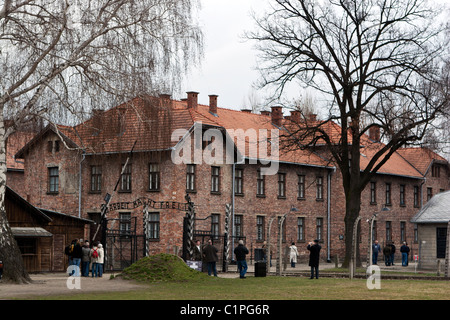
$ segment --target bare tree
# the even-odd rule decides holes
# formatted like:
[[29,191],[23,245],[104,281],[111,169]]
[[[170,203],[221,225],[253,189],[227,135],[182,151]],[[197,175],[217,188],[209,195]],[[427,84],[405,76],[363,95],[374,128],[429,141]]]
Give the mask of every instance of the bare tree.
[[[6,166],[5,149],[5,139],[14,129],[34,117],[43,117],[48,121],[64,118],[66,122],[75,122],[92,109],[99,109],[122,102],[135,96],[157,92],[170,93],[177,90],[182,82],[182,74],[199,61],[202,55],[202,34],[195,21],[196,0],[142,0],[138,1],[122,0],[2,0],[0,4],[0,41],[1,45],[0,116],[0,254],[5,266],[4,279],[25,283],[30,280],[23,266],[20,253],[6,219],[4,203]],[[13,125],[5,131],[4,116],[14,121]]]
[[[419,143],[431,125],[443,112],[449,103],[449,85],[443,81],[443,63],[449,59],[447,26],[439,23],[440,14],[446,11],[444,7],[421,0],[326,0],[322,1],[300,0],[276,0],[270,13],[256,19],[257,29],[246,37],[254,40],[259,51],[262,87],[275,87],[275,94],[282,95],[286,85],[294,81],[305,87],[315,89],[326,103],[328,116],[320,121],[304,121],[296,127],[290,126],[289,138],[302,149],[314,147],[319,151],[319,143],[326,146],[326,151],[337,165],[342,176],[346,204],[345,223],[345,235],[346,255],[344,264],[349,263],[353,234],[353,225],[360,213],[361,193],[374,175],[386,162],[395,151],[406,144]],[[368,144],[365,135],[373,127],[379,127],[383,143],[373,144],[376,148],[370,161],[364,169],[360,167],[361,147]],[[333,123],[338,124],[339,135],[333,135],[329,128]]]

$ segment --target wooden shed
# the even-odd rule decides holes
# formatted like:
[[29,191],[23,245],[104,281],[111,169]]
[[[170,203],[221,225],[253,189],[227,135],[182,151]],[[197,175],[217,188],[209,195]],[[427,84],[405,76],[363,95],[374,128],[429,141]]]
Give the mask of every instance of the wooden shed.
[[11,188],[7,187],[5,199],[5,206],[7,218],[14,236],[21,251],[25,267],[28,273],[43,272],[66,271],[68,264],[67,258],[64,254],[64,247],[76,238],[83,238],[86,229],[93,221],[87,220],[48,210],[36,208],[24,199]]
[[424,269],[437,269],[438,260],[442,266],[445,265],[445,259],[449,259],[449,253],[450,249],[449,242],[450,238],[449,234],[450,230],[450,191],[446,191],[435,195],[412,219],[411,222],[417,224],[418,239],[419,245],[419,268]]

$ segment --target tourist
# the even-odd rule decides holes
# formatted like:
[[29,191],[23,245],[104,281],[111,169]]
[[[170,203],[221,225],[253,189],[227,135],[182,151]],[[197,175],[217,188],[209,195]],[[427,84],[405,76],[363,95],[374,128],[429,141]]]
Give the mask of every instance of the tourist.
[[403,242],[403,244],[400,249],[400,251],[402,255],[402,266],[406,267],[407,265],[408,267],[408,257],[410,250],[406,242]]
[[319,262],[321,246],[320,247],[319,242],[317,239],[308,244],[307,248],[310,252],[309,263],[310,268],[311,266],[311,274],[310,279],[316,278],[317,280],[319,277]]
[[80,276],[81,261],[83,253],[82,251],[82,247],[79,240],[77,239],[76,239],[72,254],[72,259],[74,267],[75,273],[74,275],[78,277]]
[[383,252],[385,259],[385,264],[386,266],[390,266],[391,264],[391,253],[392,249],[389,243],[383,248]]
[[103,272],[104,260],[104,251],[103,247],[101,243],[99,243],[98,246],[98,259],[97,264],[98,276],[101,277],[102,277]]
[[247,248],[244,245],[244,244],[243,240],[239,240],[239,244],[238,245],[234,250],[234,252],[236,256],[237,265],[241,279],[246,279],[245,275],[247,271],[248,268],[246,260],[246,256],[249,252]]
[[290,257],[291,267],[294,268],[295,268],[295,264],[297,263],[298,252],[297,247],[296,247],[294,242],[293,241],[290,247],[289,246],[290,252]]
[[90,257],[91,256],[90,251],[89,243],[90,242],[86,241],[83,246],[82,251],[82,276],[84,277],[88,277],[89,275]]
[[217,276],[216,262],[218,261],[218,256],[217,254],[218,250],[212,243],[212,239],[208,240],[208,244],[203,248],[203,253],[204,259],[207,265],[208,274],[210,277],[212,272],[216,278]]
[[394,263],[394,259],[396,248],[394,244],[394,242],[393,240],[390,244],[391,248],[391,252],[390,261],[393,267]]
[[98,248],[97,244],[94,244],[93,248],[90,250],[92,267],[92,277],[98,277],[98,256],[99,256],[98,252]]
[[378,242],[378,240],[375,240],[374,244],[372,246],[372,264],[377,266],[378,254],[381,250],[381,248]]

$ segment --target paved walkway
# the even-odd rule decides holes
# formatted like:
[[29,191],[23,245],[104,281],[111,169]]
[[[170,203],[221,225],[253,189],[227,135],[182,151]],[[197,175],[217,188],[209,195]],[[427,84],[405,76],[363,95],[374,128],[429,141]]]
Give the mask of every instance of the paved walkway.
[[[401,262],[395,264],[392,266],[387,266],[383,263],[378,265],[382,271],[403,272],[417,273],[419,275],[424,272],[436,272],[433,270],[426,270],[428,271],[419,270],[415,264],[416,263],[410,263],[407,267],[402,267]],[[306,264],[296,264],[295,268],[293,268],[288,264],[285,269],[282,264],[282,275],[286,275],[293,276],[297,275],[300,276],[305,276],[309,275],[310,271],[310,267]],[[218,266],[219,276],[229,278],[238,277],[237,265],[229,265],[228,272],[225,273],[221,272],[222,270],[221,266]],[[319,267],[319,275],[321,274],[325,275],[327,270],[335,268],[335,263],[320,262]],[[248,263],[248,270],[247,272],[249,276],[254,276],[255,268],[254,263]],[[276,275],[276,266],[274,261],[272,261],[272,267],[271,267],[268,275]],[[348,274],[349,272],[344,269],[344,273]],[[443,274],[443,270],[441,270],[441,275]],[[363,268],[365,269],[365,265]]]

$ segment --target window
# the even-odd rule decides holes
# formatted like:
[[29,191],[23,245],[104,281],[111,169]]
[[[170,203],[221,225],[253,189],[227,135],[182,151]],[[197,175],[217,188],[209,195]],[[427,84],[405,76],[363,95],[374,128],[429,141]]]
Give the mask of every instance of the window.
[[54,140],[51,140],[46,143],[48,143],[47,148],[49,153],[55,153],[60,151],[60,141],[58,140],[52,141]]
[[149,191],[159,191],[160,189],[160,165],[156,163],[150,163],[149,166]]
[[319,200],[323,200],[323,178],[322,176],[318,176],[316,179],[316,199]]
[[212,238],[214,239],[218,239],[220,232],[220,227],[219,223],[220,219],[220,214],[212,214],[211,217],[211,226]]
[[256,224],[257,229],[257,233],[256,236],[257,236],[256,240],[259,241],[263,241],[265,238],[265,231],[264,233],[265,227],[265,217],[263,216],[257,216],[257,221],[256,219],[257,225]]
[[20,237],[15,239],[22,255],[28,255],[26,254],[32,255],[36,254],[38,252],[37,247],[37,238],[20,238]]
[[235,231],[235,237],[242,237],[243,235],[243,216],[241,215],[235,215],[234,229]]
[[186,178],[186,191],[191,192],[195,192],[196,184],[195,182],[196,166],[195,164],[189,164],[187,165]]
[[93,192],[101,192],[102,172],[102,166],[91,166],[91,184],[90,191]]
[[59,168],[57,167],[49,167],[48,170],[49,181],[48,190],[49,193],[58,193],[59,191]]
[[123,192],[131,192],[131,175],[132,171],[131,168],[131,164],[127,164],[127,165],[121,176],[121,180],[120,191]]
[[400,185],[400,206],[404,206],[406,205],[405,200],[405,185]]
[[297,195],[298,199],[305,199],[305,175],[298,175],[298,193]]
[[120,213],[119,216],[119,235],[122,236],[129,236],[131,232],[131,213]]
[[159,240],[160,234],[160,214],[158,213],[149,213],[149,219],[147,223],[148,227],[147,234],[148,238],[152,240]]
[[376,204],[376,182],[370,182],[370,203],[372,204]]
[[257,173],[257,196],[265,196],[265,175],[262,175],[261,170],[258,170]]
[[323,239],[323,218],[317,218],[316,221],[316,239],[320,241],[324,240]]
[[428,187],[427,190],[427,201],[429,201],[433,196],[433,192],[431,187]]
[[286,174],[284,173],[278,173],[278,198],[285,198],[286,196]]
[[403,221],[401,221],[400,224],[400,241],[402,242],[406,241],[406,223]]
[[386,241],[392,241],[391,222],[392,221],[386,221]]
[[235,171],[235,194],[238,195],[243,195],[243,169],[241,168],[236,168]]
[[297,241],[302,242],[306,241],[305,240],[305,219],[304,217],[301,217],[297,218]]
[[377,221],[373,221],[372,237],[372,241],[373,243],[376,239],[377,241]]
[[211,193],[220,193],[220,167],[213,166],[212,168],[211,166]]
[[433,165],[432,168],[432,177],[440,177],[440,166],[438,165]]
[[419,188],[418,186],[414,186],[414,207],[419,207]]
[[386,200],[385,204],[387,205],[391,205],[391,185],[390,183],[386,183],[386,188],[385,195],[386,197],[385,202]]

